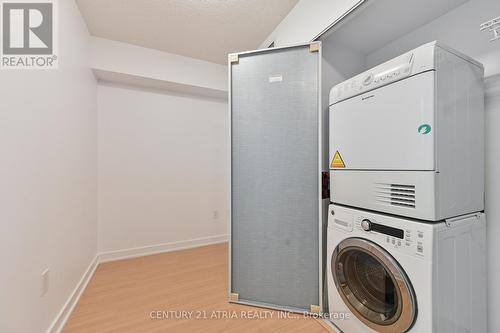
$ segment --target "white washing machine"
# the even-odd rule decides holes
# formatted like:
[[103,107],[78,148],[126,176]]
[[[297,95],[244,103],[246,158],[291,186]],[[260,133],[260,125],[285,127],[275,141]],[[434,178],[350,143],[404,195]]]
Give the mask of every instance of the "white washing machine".
[[425,223],[417,220],[401,218],[330,204],[327,243],[328,292],[331,321],[344,333],[400,333],[404,332],[419,333],[486,333],[486,255],[485,214],[478,213],[437,223]]

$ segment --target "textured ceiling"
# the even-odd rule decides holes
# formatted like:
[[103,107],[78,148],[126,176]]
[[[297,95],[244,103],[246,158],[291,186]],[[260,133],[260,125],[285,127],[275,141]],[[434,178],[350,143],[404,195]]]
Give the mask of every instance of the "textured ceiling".
[[295,5],[299,0],[77,0],[79,7],[92,35],[204,60],[219,63],[226,63],[228,53],[250,50],[258,47]]

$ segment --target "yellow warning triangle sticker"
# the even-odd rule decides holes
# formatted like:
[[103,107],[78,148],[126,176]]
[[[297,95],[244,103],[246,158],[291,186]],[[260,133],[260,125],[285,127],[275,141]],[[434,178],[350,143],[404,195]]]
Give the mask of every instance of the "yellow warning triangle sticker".
[[334,168],[344,168],[346,167],[344,162],[339,152],[340,151],[336,151],[336,152],[331,163],[331,167]]

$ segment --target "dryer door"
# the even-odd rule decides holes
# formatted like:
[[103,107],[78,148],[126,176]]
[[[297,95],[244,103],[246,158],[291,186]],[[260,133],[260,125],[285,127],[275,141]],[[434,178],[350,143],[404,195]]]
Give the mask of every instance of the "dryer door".
[[354,315],[372,329],[378,332],[404,333],[411,328],[416,318],[417,312],[417,305],[414,290],[408,278],[401,267],[389,253],[379,246],[365,239],[357,238],[350,238],[341,242],[332,254],[331,267],[334,281],[339,294]]
[[[435,72],[430,71],[400,81],[338,103],[330,106],[330,156],[331,168],[335,169],[362,170],[416,170],[427,171],[435,169],[435,142],[434,105],[435,101],[434,90]],[[344,161],[340,165],[333,163],[337,152]]]

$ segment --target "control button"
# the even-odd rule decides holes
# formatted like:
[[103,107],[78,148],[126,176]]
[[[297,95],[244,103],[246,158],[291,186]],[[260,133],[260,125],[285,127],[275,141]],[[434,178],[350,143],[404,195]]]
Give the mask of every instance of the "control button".
[[367,86],[371,84],[373,81],[374,77],[373,73],[368,74],[366,77],[365,77],[363,81],[363,85]]
[[370,231],[371,229],[371,222],[367,219],[365,219],[361,221],[361,228],[365,231]]
[[417,248],[417,252],[422,253],[423,253],[423,246],[422,245],[418,245]]
[[398,240],[398,246],[401,246],[401,242],[402,241]]
[[393,237],[392,242],[392,244],[395,245],[395,239]]
[[406,246],[411,246],[411,244],[408,240],[406,243]]
[[390,237],[387,236],[386,238],[386,242],[389,243],[390,243]]
[[423,238],[424,235],[422,231],[418,231],[418,238]]

